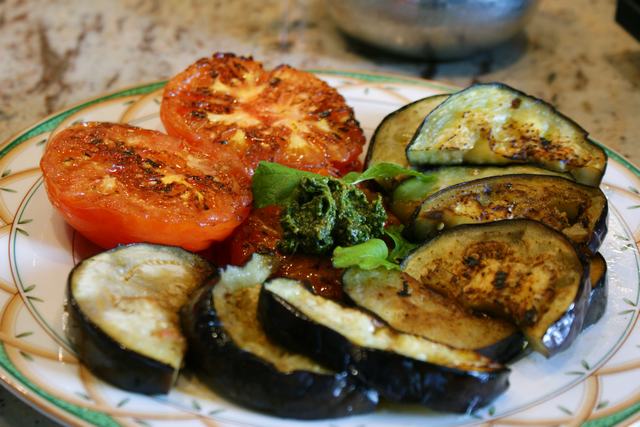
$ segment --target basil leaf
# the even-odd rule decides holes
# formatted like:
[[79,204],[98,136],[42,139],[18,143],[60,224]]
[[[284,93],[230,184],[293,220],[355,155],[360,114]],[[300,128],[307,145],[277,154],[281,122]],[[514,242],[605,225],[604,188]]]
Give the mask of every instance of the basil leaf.
[[392,225],[385,228],[385,234],[391,238],[394,243],[394,247],[389,255],[387,259],[392,262],[399,262],[409,255],[410,252],[415,249],[418,245],[410,242],[405,239],[401,234],[404,227],[403,225]]
[[[259,208],[271,205],[285,206],[290,202],[292,194],[301,181],[305,177],[327,181],[329,177],[305,171],[295,169],[272,162],[261,161],[255,171],[252,180],[252,188],[255,207]],[[396,164],[388,163],[377,163],[362,173],[350,172],[339,180],[346,184],[356,184],[367,180],[376,179],[391,178],[401,175],[410,175],[426,182],[435,179],[432,175],[425,174],[415,170],[405,168]]]
[[318,174],[299,170],[287,167],[276,163],[261,161],[255,171],[252,180],[252,186],[254,205],[257,208],[273,205],[285,206],[290,202],[292,194],[304,177],[327,180],[328,178]]
[[342,181],[348,184],[356,184],[367,180],[378,179],[393,178],[400,175],[407,175],[414,176],[426,182],[434,180],[433,175],[429,175],[412,169],[408,169],[396,164],[381,162],[370,167],[362,173],[352,172],[349,173],[342,178]]
[[333,266],[337,268],[358,267],[365,270],[371,270],[379,267],[383,267],[389,270],[394,269],[400,269],[399,265],[392,263],[387,260],[388,254],[388,249],[386,243],[380,239],[374,238],[363,243],[348,247],[341,247],[339,246],[334,249],[332,258]]

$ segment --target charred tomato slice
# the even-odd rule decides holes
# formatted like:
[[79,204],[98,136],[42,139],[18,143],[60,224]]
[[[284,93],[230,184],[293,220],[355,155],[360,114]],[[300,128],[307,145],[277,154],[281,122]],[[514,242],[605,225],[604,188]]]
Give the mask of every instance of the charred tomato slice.
[[178,139],[153,131],[122,124],[106,123],[84,123],[64,130],[54,136],[49,142],[41,162],[45,185],[50,200],[70,225],[90,240],[105,248],[132,242],[147,242],[179,246],[191,250],[200,250],[209,246],[212,242],[226,238],[248,215],[252,198],[249,178],[238,159],[222,152],[215,156],[194,151]]
[[165,89],[160,112],[162,121],[169,134],[184,138],[200,150],[229,151],[239,154],[252,169],[262,160],[273,161],[297,168],[325,173],[340,174],[359,168],[358,158],[366,141],[352,110],[336,90],[312,74],[282,65],[270,71],[264,69],[261,63],[247,57],[218,53],[209,58],[203,58],[169,81]]

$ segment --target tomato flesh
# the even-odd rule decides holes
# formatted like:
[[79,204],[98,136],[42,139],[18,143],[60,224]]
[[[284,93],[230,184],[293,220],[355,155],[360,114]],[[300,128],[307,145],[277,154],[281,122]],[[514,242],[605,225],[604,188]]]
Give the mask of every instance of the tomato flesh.
[[260,160],[274,161],[295,168],[337,175],[362,168],[358,158],[366,141],[352,110],[336,90],[312,74],[282,65],[267,72],[258,61],[229,54],[216,54],[209,58],[201,59],[169,81],[165,88],[160,113],[163,124],[169,134],[181,137],[202,150],[229,150],[238,154],[252,171]]
[[236,231],[230,239],[226,248],[230,255],[230,264],[241,265],[246,263],[254,252],[265,253],[274,253],[277,257],[279,266],[274,276],[295,279],[310,284],[316,293],[327,298],[338,300],[342,298],[342,284],[341,279],[343,270],[334,268],[329,257],[296,254],[290,255],[278,252],[278,244],[282,236],[282,230],[280,226],[280,208],[276,206],[269,206],[264,208],[254,210],[248,218]]
[[48,144],[41,163],[47,193],[52,203],[70,225],[90,240],[105,248],[132,242],[148,242],[179,246],[189,250],[203,250],[214,241],[223,240],[248,216],[252,197],[249,177],[239,159],[227,153],[205,154],[193,150],[182,141],[158,132],[121,124],[107,123],[85,123],[68,128],[55,135]]

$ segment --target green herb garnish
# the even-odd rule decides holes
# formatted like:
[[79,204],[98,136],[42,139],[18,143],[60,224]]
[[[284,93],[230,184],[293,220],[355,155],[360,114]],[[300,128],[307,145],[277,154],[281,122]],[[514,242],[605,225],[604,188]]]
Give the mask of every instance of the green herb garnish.
[[358,267],[365,270],[371,270],[379,267],[383,267],[389,270],[396,270],[400,269],[399,265],[388,261],[389,252],[386,243],[380,239],[374,238],[360,244],[348,247],[336,247],[333,253],[332,261],[334,267],[339,268]]
[[327,180],[328,178],[318,174],[313,173],[290,168],[276,163],[261,161],[255,171],[252,180],[253,201],[256,208],[260,208],[272,205],[286,206],[290,201],[294,191],[305,177],[314,179]]
[[399,270],[400,268],[399,264],[417,245],[407,241],[401,234],[403,227],[402,225],[396,225],[385,228],[384,233],[393,240],[394,246],[390,254],[387,245],[383,240],[375,238],[360,244],[349,247],[338,247],[334,250],[332,260],[334,267],[338,268],[357,267],[366,270],[382,267]]
[[355,186],[345,184],[339,180],[330,178],[314,179],[303,177],[290,198],[282,214],[281,223],[283,230],[283,238],[279,248],[286,253],[328,254],[336,245],[351,246],[382,235],[387,216],[380,197],[373,201],[369,201],[364,193]]
[[[271,205],[278,205],[284,208],[281,218],[281,223],[283,230],[283,240],[280,244],[280,249],[287,253],[329,254],[335,246],[352,246],[383,236],[386,216],[380,196],[370,201],[366,196],[355,184],[372,179],[389,178],[404,174],[418,177],[422,180],[428,180],[433,178],[420,172],[404,168],[395,164],[379,163],[361,173],[352,172],[340,179],[294,169],[275,163],[259,162],[253,177],[252,186],[255,206],[259,208]],[[391,236],[395,243],[392,260],[398,260],[406,250],[401,235]]]
[[433,176],[414,170],[408,169],[392,163],[379,163],[361,173],[351,172],[340,179],[327,177],[322,175],[290,168],[276,163],[261,161],[255,171],[252,181],[254,204],[257,208],[273,205],[285,206],[290,202],[293,192],[298,186],[304,177],[319,180],[335,179],[344,183],[353,185],[368,180],[390,178],[400,175],[409,175],[414,176],[425,182],[433,180]]
[[386,179],[393,178],[400,175],[406,175],[413,176],[424,182],[433,181],[435,178],[431,175],[420,172],[416,170],[408,169],[396,164],[383,162],[381,163],[377,163],[361,173],[355,172],[350,172],[342,178],[343,183],[356,184],[367,180],[378,179]]
[[409,253],[415,249],[418,245],[412,243],[406,240],[401,234],[404,226],[400,225],[393,225],[385,228],[385,234],[393,240],[394,246],[391,252],[388,257],[389,261],[398,263],[406,257]]

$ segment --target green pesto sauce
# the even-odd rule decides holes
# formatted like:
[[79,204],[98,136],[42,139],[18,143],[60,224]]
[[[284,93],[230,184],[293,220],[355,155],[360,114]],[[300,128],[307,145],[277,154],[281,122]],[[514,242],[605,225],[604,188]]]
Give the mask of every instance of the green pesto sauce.
[[293,199],[283,212],[281,219],[283,231],[283,239],[280,244],[280,249],[286,253],[329,254],[337,246],[351,246],[383,235],[385,222],[387,217],[380,196],[371,203],[362,191],[356,187],[331,178],[312,178],[304,177],[293,194]]

